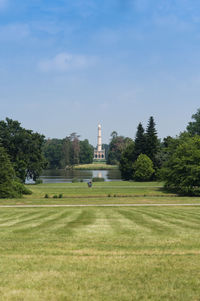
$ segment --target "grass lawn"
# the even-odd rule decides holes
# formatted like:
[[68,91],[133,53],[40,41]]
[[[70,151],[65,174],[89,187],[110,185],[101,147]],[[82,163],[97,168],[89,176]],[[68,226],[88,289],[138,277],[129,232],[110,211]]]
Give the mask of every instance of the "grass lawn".
[[[150,204],[155,203],[159,204],[168,203],[175,203],[179,204],[190,203],[195,203],[200,204],[200,197],[183,197],[168,193],[162,190],[163,185],[162,183],[156,182],[139,183],[133,182],[115,181],[117,182],[109,182],[93,183],[93,188],[88,188],[87,183],[46,184],[36,185],[27,185],[32,190],[33,194],[24,197],[20,199],[0,199],[0,205],[23,204],[64,204],[139,204],[147,203]],[[62,193],[62,198],[53,199],[53,196],[58,196]],[[49,198],[45,198],[45,194],[48,194]]]
[[103,162],[102,163],[96,162],[89,164],[84,164],[76,165],[75,164],[74,169],[83,170],[109,170],[118,169],[118,166],[116,165],[109,165]]
[[[0,300],[6,301],[31,300],[53,301],[78,300],[115,300],[119,301],[128,300],[181,300],[199,300],[200,290],[200,207],[184,207],[106,207],[56,208],[0,208]],[[162,189],[162,183],[106,182],[104,183],[94,183],[93,188],[89,189],[86,183],[62,184],[46,184],[29,186],[33,192],[32,196],[27,196],[20,200],[1,200],[0,204],[92,204],[175,203],[179,204],[190,203],[200,203],[199,198],[180,197],[165,193]],[[53,199],[53,195],[63,193],[63,199]],[[44,199],[45,193],[49,193],[50,199]]]
[[0,208],[0,292],[1,300],[97,300],[182,300],[200,300],[200,209],[191,207],[169,208],[164,207],[154,208],[150,207],[144,208],[138,208],[13,208]]

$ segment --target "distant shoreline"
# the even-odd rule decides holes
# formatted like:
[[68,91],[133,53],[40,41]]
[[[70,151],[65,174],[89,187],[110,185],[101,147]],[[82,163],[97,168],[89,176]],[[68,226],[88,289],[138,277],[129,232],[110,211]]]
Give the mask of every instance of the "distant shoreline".
[[[120,168],[116,165],[108,165],[104,163],[93,163],[91,164],[84,164],[76,165],[72,168],[75,170],[116,170]],[[69,170],[68,167],[67,170]]]

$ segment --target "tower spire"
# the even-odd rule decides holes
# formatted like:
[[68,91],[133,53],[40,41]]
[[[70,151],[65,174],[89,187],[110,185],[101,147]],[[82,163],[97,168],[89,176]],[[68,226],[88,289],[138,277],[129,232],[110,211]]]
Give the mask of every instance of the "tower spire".
[[102,132],[101,125],[99,122],[98,126],[98,130],[97,143],[97,147],[94,151],[94,160],[105,160],[105,150],[102,149]]
[[100,151],[102,150],[102,139],[101,130],[101,126],[99,123],[98,128],[98,139],[97,150]]

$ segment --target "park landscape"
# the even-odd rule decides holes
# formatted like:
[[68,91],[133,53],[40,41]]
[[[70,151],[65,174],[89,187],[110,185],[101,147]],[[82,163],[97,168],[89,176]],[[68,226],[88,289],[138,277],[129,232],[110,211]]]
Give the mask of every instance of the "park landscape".
[[200,301],[200,108],[199,104],[200,86],[200,0],[171,0],[166,1],[154,0],[47,0],[32,0],[24,1],[0,0],[0,301],[184,301]]
[[[47,184],[29,185],[32,194],[19,199],[1,199],[1,206],[9,206],[0,208],[0,238],[1,242],[0,271],[0,292],[2,300],[198,300],[200,292],[199,286],[200,224],[199,197],[189,197],[170,194],[163,190],[163,183],[157,182],[141,182],[113,182],[93,183],[92,188],[88,188],[86,183]],[[53,197],[61,194],[62,198]],[[130,205],[137,204],[136,208]],[[46,193],[49,197],[45,198]]]
[[[200,109],[193,117],[194,121],[189,124],[195,133],[190,131],[190,127],[176,138],[168,137],[162,142],[158,140],[153,117],[150,117],[148,128],[145,133],[141,123],[138,126],[135,140],[119,136],[114,131],[110,144],[107,149],[107,160],[93,161],[92,148],[88,141],[79,142],[77,134],[62,140],[45,140],[44,136],[22,128],[19,122],[8,119],[0,122],[0,135],[1,139],[0,156],[1,165],[0,174],[0,292],[2,300],[154,300],[198,300],[200,293],[199,282],[200,260],[200,200],[199,183],[200,141],[198,121],[200,117]],[[66,165],[66,170],[113,170],[120,169],[122,179],[109,181],[98,177],[90,179],[91,188],[86,180],[74,178],[64,183],[43,183],[41,175],[45,167],[63,164],[63,158]],[[32,179],[32,184],[27,184],[26,179]]]
[[[90,145],[88,140],[80,141],[78,135],[72,135],[61,140],[46,140],[44,136],[22,127],[19,122],[8,118],[4,121],[0,121],[0,136],[1,140],[0,153],[0,255],[0,294],[2,300],[154,300],[198,300],[200,293],[199,283],[200,275],[200,179],[199,175],[200,157],[200,132],[199,128],[200,110],[198,110],[184,132],[175,138],[167,137],[161,141],[157,137],[154,118],[150,117],[146,132],[140,122],[137,128],[135,139],[125,138],[113,132],[107,150],[102,151],[99,126],[98,143],[100,155],[105,155],[104,160],[93,160],[93,150],[95,157],[99,153]],[[94,177],[88,180],[74,178],[64,183],[43,183],[41,176],[43,170],[49,166],[59,167],[65,163],[65,171],[94,169],[120,170],[122,179],[109,181],[101,177]],[[27,179],[31,179],[33,184],[27,184]]]

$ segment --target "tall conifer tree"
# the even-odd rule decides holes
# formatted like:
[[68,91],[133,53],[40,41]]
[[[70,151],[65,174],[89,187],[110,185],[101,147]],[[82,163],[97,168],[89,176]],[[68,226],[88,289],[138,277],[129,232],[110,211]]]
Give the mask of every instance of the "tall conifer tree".
[[140,154],[145,154],[146,152],[146,139],[144,129],[141,123],[140,122],[137,128],[136,136],[135,140],[134,155],[134,162]]
[[155,123],[153,118],[152,115],[149,119],[146,132],[146,155],[153,161],[154,165],[155,168],[156,166],[156,155],[158,151],[159,145],[158,137],[157,136],[157,132],[155,128]]

